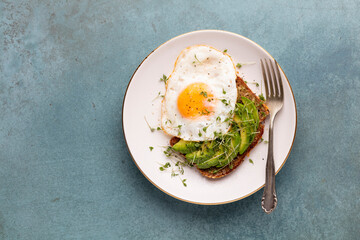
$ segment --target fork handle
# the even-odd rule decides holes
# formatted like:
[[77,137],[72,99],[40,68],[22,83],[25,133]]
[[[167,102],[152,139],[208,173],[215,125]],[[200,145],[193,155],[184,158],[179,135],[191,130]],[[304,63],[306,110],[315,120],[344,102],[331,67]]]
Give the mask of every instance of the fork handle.
[[271,116],[270,120],[269,131],[268,149],[268,153],[266,167],[266,175],[264,191],[262,198],[261,204],[263,209],[265,213],[269,214],[276,208],[277,204],[277,198],[275,188],[275,170],[273,154],[273,127],[274,117],[276,116]]

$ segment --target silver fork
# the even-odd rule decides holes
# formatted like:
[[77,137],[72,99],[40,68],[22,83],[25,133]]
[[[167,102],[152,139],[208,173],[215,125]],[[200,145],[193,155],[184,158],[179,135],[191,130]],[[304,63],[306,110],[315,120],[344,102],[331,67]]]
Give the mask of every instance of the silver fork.
[[269,214],[276,208],[277,204],[277,197],[275,189],[275,170],[273,154],[273,130],[274,120],[276,115],[281,109],[283,105],[283,87],[282,80],[276,60],[272,61],[264,59],[264,64],[261,59],[261,66],[265,85],[266,99],[266,103],[270,111],[269,139],[268,140],[268,151],[266,167],[266,177],[264,191],[261,202],[262,208],[265,212],[265,213]]

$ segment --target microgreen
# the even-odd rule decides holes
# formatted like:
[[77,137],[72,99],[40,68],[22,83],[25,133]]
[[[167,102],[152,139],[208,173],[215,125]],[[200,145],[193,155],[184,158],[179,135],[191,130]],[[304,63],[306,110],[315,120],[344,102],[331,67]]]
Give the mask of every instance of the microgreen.
[[207,92],[206,91],[202,91],[201,90],[200,95],[202,95],[207,98]]
[[181,129],[182,125],[178,125],[178,134],[180,137],[181,133]]
[[167,80],[168,80],[167,76],[163,74],[162,78],[160,78],[160,81],[163,81],[166,85]]
[[168,157],[172,156],[172,149],[169,145],[166,150],[165,149],[164,154]]
[[186,181],[186,179],[183,179],[182,182],[185,187],[187,187],[187,184],[185,183]]
[[226,99],[221,99],[221,101],[224,105],[225,103],[225,106],[228,106],[229,104]]
[[[196,53],[194,56],[197,62],[198,61],[201,65],[201,61],[199,61],[199,60],[196,55]],[[195,62],[196,61],[192,62],[195,63]]]
[[155,128],[152,128],[148,122],[145,116],[144,117],[144,118],[151,132],[154,132],[155,130]]
[[259,96],[259,98],[263,101],[265,101],[265,98],[263,94],[261,93]]
[[171,165],[170,162],[168,162],[166,163],[160,167],[159,166],[160,171],[163,171],[168,168],[172,166]]

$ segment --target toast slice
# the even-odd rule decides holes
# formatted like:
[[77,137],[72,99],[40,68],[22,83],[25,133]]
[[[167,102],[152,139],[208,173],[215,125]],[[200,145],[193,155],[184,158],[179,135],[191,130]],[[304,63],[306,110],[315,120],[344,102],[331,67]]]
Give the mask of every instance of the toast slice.
[[[263,135],[264,129],[264,122],[269,113],[268,107],[264,103],[255,93],[254,94],[241,77],[237,76],[236,82],[238,93],[238,101],[241,101],[241,97],[245,97],[249,99],[254,102],[259,114],[259,125],[258,132],[255,136],[253,141],[243,154],[238,154],[236,158],[232,161],[231,168],[229,164],[222,168],[213,167],[206,169],[198,169],[200,173],[204,176],[208,178],[216,179],[217,178],[221,178],[229,174],[233,171],[242,163],[244,159],[249,153],[258,143]],[[181,139],[177,137],[170,138],[170,145],[172,146],[178,142]]]

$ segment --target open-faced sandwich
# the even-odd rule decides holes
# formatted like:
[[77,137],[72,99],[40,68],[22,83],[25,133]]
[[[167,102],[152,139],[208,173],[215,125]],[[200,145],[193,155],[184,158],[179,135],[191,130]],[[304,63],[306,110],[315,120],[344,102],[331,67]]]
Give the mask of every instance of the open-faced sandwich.
[[196,166],[202,175],[209,178],[220,178],[226,176],[241,164],[247,154],[254,148],[261,138],[264,128],[263,122],[269,113],[268,109],[262,100],[258,98],[238,75],[237,69],[230,56],[224,51],[220,51],[212,47],[203,45],[196,45],[184,49],[177,58],[173,71],[166,82],[166,92],[162,102],[161,119],[161,126],[164,132],[172,136],[170,143],[173,150],[181,154],[189,164]]

